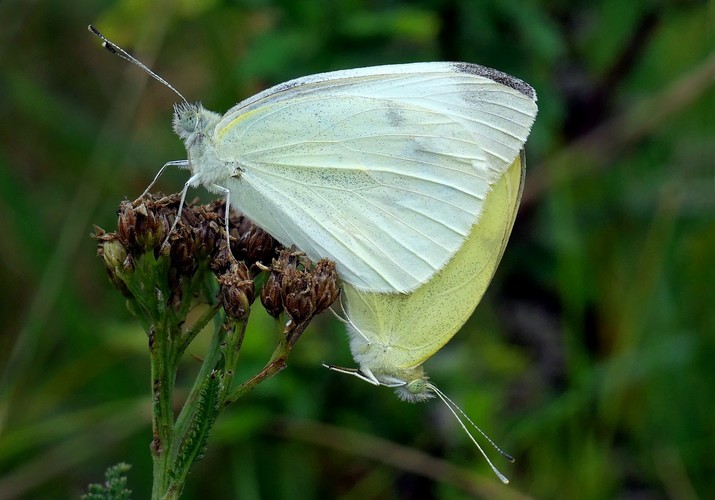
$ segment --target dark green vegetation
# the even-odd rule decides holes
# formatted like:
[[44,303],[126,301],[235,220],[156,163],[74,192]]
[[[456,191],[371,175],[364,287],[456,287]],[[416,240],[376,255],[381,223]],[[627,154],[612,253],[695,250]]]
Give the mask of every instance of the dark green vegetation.
[[[497,493],[549,498],[696,498],[710,495],[715,449],[715,291],[715,190],[715,8],[711,1],[431,1],[407,2],[327,1],[161,2],[83,2],[80,8],[43,0],[34,3],[12,2],[0,5],[0,188],[1,316],[0,345],[0,498],[78,497],[88,484],[101,482],[106,468],[120,462],[132,463],[127,486],[136,498],[147,498],[151,483],[149,406],[150,384],[146,336],[109,283],[89,235],[92,223],[112,228],[120,199],[139,196],[164,161],[185,158],[184,147],[169,127],[175,95],[101,49],[85,28],[90,22],[145,61],[187,96],[220,113],[260,89],[293,77],[333,69],[423,60],[462,60],[491,66],[529,81],[539,94],[540,113],[527,147],[527,184],[524,202],[502,264],[486,298],[460,334],[426,366],[433,380],[518,461],[512,466],[486,449],[513,484]],[[343,327],[326,314],[314,322],[295,347],[286,370],[221,415],[210,438],[206,457],[191,471],[185,498],[460,498],[499,485],[473,446],[437,401],[415,406],[401,403],[390,392],[320,368],[321,361],[352,366]],[[264,365],[280,328],[255,306],[235,378],[250,376]],[[167,172],[158,185],[165,191],[178,191],[187,173]],[[187,374],[198,369],[199,362],[187,355],[182,366]],[[200,344],[190,354],[203,355]]]

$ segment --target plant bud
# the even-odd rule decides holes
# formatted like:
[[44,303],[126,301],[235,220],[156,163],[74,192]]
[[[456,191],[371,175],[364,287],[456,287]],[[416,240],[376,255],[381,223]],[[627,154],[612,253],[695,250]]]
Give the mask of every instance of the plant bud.
[[98,252],[104,260],[105,266],[109,269],[122,269],[127,256],[127,252],[125,248],[117,239],[106,241],[104,241],[98,250]]
[[[103,258],[108,276],[111,283],[126,297],[131,297],[132,295],[122,277],[126,270],[126,264],[128,260],[128,256],[125,247],[116,239],[102,238],[106,240],[98,246],[98,254]],[[111,233],[104,236],[109,237],[115,236]]]

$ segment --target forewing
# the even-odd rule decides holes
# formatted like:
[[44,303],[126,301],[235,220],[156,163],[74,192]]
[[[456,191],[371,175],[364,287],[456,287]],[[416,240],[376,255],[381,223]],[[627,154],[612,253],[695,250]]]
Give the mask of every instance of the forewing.
[[527,137],[537,109],[532,89],[516,79],[501,83],[508,76],[476,66],[445,63],[423,63],[328,73],[292,81],[261,93],[230,110],[216,127],[214,141],[219,159],[240,165],[240,177],[230,184],[231,202],[284,244],[294,244],[314,260],[325,256],[335,261],[342,279],[359,289],[380,292],[404,292],[414,290],[441,269],[462,244],[479,216],[487,193],[515,158]]

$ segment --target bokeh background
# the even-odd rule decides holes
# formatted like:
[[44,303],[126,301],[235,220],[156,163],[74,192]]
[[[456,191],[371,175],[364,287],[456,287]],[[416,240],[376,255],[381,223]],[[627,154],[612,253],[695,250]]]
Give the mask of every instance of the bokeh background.
[[[502,488],[470,441],[438,401],[414,406],[396,400],[391,391],[322,369],[321,361],[352,366],[342,326],[328,316],[314,323],[293,352],[287,369],[219,417],[205,459],[193,469],[184,498],[357,499],[490,497],[672,499],[712,498],[715,458],[715,10],[712,2],[680,0],[493,0],[378,0],[112,1],[60,2],[37,0],[0,3],[0,283],[0,498],[75,498],[109,466],[123,460],[134,465],[129,476],[135,498],[148,498],[151,479],[147,338],[108,281],[89,234],[93,223],[111,229],[120,199],[139,196],[164,161],[186,158],[182,144],[169,128],[174,94],[101,48],[85,27],[91,22],[160,73],[189,98],[221,113],[245,97],[281,81],[315,72],[379,64],[455,59],[494,67],[530,82],[538,92],[540,112],[527,147],[528,170],[525,196],[505,258],[481,306],[455,339],[425,366],[432,377],[497,443],[518,459],[512,466],[486,445],[486,451],[513,482]],[[242,376],[254,373],[266,361],[279,330],[256,305],[241,359]],[[166,172],[158,186],[166,192],[178,191],[187,173]],[[182,374],[198,364],[188,355]],[[201,189],[191,193],[210,200]]]

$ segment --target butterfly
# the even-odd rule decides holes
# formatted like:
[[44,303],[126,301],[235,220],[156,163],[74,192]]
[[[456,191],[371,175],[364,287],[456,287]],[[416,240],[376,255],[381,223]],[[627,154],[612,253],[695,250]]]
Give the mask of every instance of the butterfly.
[[482,215],[486,196],[522,150],[537,112],[535,91],[526,83],[504,73],[471,63],[435,62],[390,65],[338,71],[307,76],[279,84],[241,102],[222,115],[205,109],[200,103],[189,103],[175,88],[90,26],[108,50],[135,64],[174,91],[183,100],[174,108],[173,129],[185,143],[188,159],[168,162],[157,176],[169,165],[190,170],[191,174],[182,191],[182,201],[190,187],[200,186],[221,195],[285,246],[294,245],[314,261],[324,257],[334,261],[342,281],[357,290],[381,293],[406,293],[417,289],[445,266],[465,242],[475,221]]
[[[466,322],[482,298],[499,264],[513,226],[522,191],[525,160],[523,153],[515,160],[486,197],[481,216],[473,225],[465,243],[444,267],[427,282],[408,294],[377,293],[360,290],[348,284],[343,284],[341,300],[343,305],[352,355],[360,368],[345,368],[327,365],[331,369],[356,376],[372,384],[394,388],[398,397],[411,402],[423,401],[436,395],[444,402],[485,457],[496,474],[506,483],[506,479],[492,464],[467,429],[459,415],[463,416],[483,435],[480,429],[439,389],[425,375],[423,363],[443,347]],[[491,444],[505,456],[510,458],[503,452],[485,435]]]

